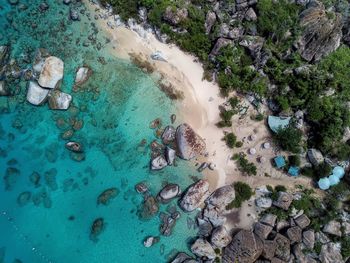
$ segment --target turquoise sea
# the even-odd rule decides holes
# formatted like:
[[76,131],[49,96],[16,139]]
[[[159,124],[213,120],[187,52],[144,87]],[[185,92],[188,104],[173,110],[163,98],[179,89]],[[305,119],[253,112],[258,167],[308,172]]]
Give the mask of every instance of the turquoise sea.
[[[196,230],[187,228],[187,219],[196,215],[182,213],[170,237],[161,236],[160,242],[149,248],[143,247],[143,241],[148,235],[159,236],[160,219],[158,215],[149,220],[140,220],[137,212],[144,198],[134,190],[135,184],[144,181],[149,185],[151,193],[155,196],[165,182],[178,183],[183,189],[193,182],[193,176],[200,176],[191,163],[178,160],[177,167],[169,167],[159,172],[151,172],[149,168],[150,152],[149,144],[155,139],[155,131],[149,128],[149,123],[156,118],[162,118],[164,125],[170,124],[170,115],[178,111],[177,106],[160,91],[154,79],[127,61],[114,58],[107,52],[108,40],[86,15],[85,7],[76,0],[69,6],[63,4],[63,0],[47,0],[48,10],[40,10],[41,0],[19,0],[18,4],[10,5],[8,0],[0,0],[0,45],[11,45],[11,58],[16,60],[21,68],[30,68],[37,48],[45,48],[53,55],[62,59],[65,64],[62,90],[73,95],[73,104],[68,111],[50,111],[47,105],[35,107],[25,101],[27,81],[15,79],[6,80],[14,95],[0,98],[0,262],[42,263],[46,262],[65,263],[108,263],[167,262],[176,251],[188,251],[189,238],[196,235]],[[72,159],[61,136],[63,132],[71,129],[73,122],[83,127],[75,131],[71,140],[82,142],[85,150],[85,160],[78,162]],[[72,91],[76,69],[85,64],[90,66],[94,73],[78,92]],[[118,187],[118,195],[106,206],[97,206],[97,197],[104,190],[111,187]],[[94,242],[89,238],[92,222],[99,217],[104,219],[105,229],[98,237],[98,241]],[[69,8],[77,8],[81,21],[69,21]],[[176,201],[168,205],[162,205],[160,209],[164,211]],[[36,186],[32,180],[40,178]],[[22,201],[17,200],[22,192]],[[178,118],[175,125],[182,123]],[[145,139],[147,144],[140,144]]]

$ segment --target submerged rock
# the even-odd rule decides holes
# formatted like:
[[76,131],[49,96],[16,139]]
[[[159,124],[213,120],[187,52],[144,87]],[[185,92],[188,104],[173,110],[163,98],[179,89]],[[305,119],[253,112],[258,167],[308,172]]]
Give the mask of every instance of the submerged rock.
[[5,190],[8,191],[14,190],[13,189],[14,187],[17,181],[17,180],[21,173],[20,172],[17,168],[12,167],[8,167],[6,170],[5,176],[3,177],[5,186]]
[[161,223],[160,228],[160,233],[165,236],[170,236],[172,233],[173,228],[175,227],[177,217],[174,218],[165,213],[161,212],[160,215],[160,219]]
[[164,203],[170,202],[171,200],[175,198],[181,193],[179,185],[175,184],[168,184],[159,192],[158,196],[157,196],[160,201]]
[[51,169],[45,172],[44,177],[46,184],[52,191],[54,191],[58,189],[57,180],[56,182],[57,170],[54,168]]
[[200,180],[196,182],[196,183],[189,187],[185,194],[182,198],[180,202],[180,207],[185,211],[189,212],[194,210],[203,204],[204,200],[210,195],[209,189],[209,185],[208,181],[204,180]]
[[62,60],[56,57],[52,56],[46,58],[43,67],[42,67],[38,81],[39,85],[43,87],[52,89],[56,88],[63,77],[64,64]]
[[95,219],[91,227],[90,232],[90,239],[95,242],[98,241],[97,237],[102,233],[105,227],[104,219],[102,218],[99,218]]
[[135,189],[138,193],[142,194],[147,192],[148,190],[148,188],[146,184],[142,182],[140,184],[139,182],[136,186],[135,184]]
[[31,192],[27,191],[26,192],[22,192],[17,198],[17,204],[20,206],[24,206],[30,202],[31,200]]
[[48,51],[45,49],[41,48],[36,51],[35,58],[33,64],[33,70],[35,75],[39,76],[43,68],[46,58],[48,58],[50,55]]
[[39,187],[40,185],[40,180],[41,178],[39,173],[35,172],[34,172],[30,175],[29,179],[32,184],[36,187]]
[[72,100],[72,96],[66,93],[62,92],[58,90],[54,90],[50,92],[48,98],[50,99],[48,100],[50,109],[55,110],[67,110],[69,107]]
[[157,199],[152,196],[147,196],[143,202],[139,211],[138,212],[139,217],[146,220],[151,218],[157,214],[159,209],[159,206],[156,200]]
[[193,158],[197,156],[198,155],[203,154],[206,148],[206,146],[204,140],[198,135],[195,132],[188,124],[184,123],[179,126],[178,127],[176,131],[176,139],[178,151],[179,156],[183,159],[188,160]]
[[41,87],[35,82],[30,81],[28,85],[27,96],[27,101],[32,104],[37,106],[45,103],[49,94],[49,90],[45,89]]
[[98,196],[97,201],[98,206],[99,204],[108,205],[111,199],[114,199],[119,193],[118,189],[114,187],[105,190]]
[[5,81],[0,81],[0,96],[9,96],[10,94],[9,90],[7,89]]

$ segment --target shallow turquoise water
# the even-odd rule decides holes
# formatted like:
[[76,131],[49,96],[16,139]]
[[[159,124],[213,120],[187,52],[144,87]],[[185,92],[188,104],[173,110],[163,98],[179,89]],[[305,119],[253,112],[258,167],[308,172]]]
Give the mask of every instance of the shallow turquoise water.
[[[182,213],[171,237],[162,237],[159,243],[150,248],[144,248],[142,242],[147,235],[159,235],[159,217],[146,221],[140,221],[136,212],[142,201],[142,196],[135,192],[134,187],[137,182],[147,181],[152,194],[156,194],[165,182],[179,183],[183,189],[192,182],[192,176],[199,176],[190,163],[178,161],[178,167],[169,167],[160,172],[149,172],[150,144],[155,138],[155,132],[149,128],[149,122],[158,117],[166,124],[170,123],[170,115],[177,112],[176,106],[159,90],[154,80],[129,62],[112,58],[104,49],[108,43],[102,32],[97,34],[97,42],[101,43],[101,50],[97,50],[96,45],[82,46],[93,30],[86,16],[81,15],[82,21],[70,23],[68,17],[69,8],[57,0],[46,1],[50,7],[44,14],[38,11],[39,0],[19,1],[29,7],[23,11],[19,11],[19,5],[12,7],[5,0],[0,0],[0,44],[11,44],[11,57],[19,61],[22,68],[29,67],[36,49],[40,47],[48,49],[51,54],[60,57],[65,63],[65,73],[62,90],[72,94],[74,107],[66,112],[51,112],[47,106],[35,107],[25,101],[26,83],[16,81],[9,83],[17,95],[10,97],[0,97],[0,175],[4,177],[8,168],[16,168],[19,173],[10,190],[5,190],[5,180],[0,181],[0,262],[13,262],[15,258],[25,262],[39,263],[44,262],[86,263],[109,262],[166,262],[175,250],[188,251],[188,238],[195,235],[195,230],[187,228],[187,217],[195,216]],[[72,139],[83,142],[86,154],[85,160],[81,162],[73,161],[64,146],[65,141],[60,137],[71,121],[83,120],[83,128],[75,132]],[[95,72],[79,92],[73,92],[72,87],[76,69],[84,64],[89,65]],[[104,189],[117,186],[120,194],[107,206],[96,206],[96,198]],[[95,244],[89,237],[91,224],[97,217],[103,217],[107,226]],[[19,206],[17,200],[18,194],[28,190],[33,198],[27,205]],[[41,175],[40,187],[35,187],[28,178],[35,171]],[[45,180],[45,173],[53,169],[58,173],[50,185]],[[146,146],[139,146],[144,138],[147,142]],[[59,127],[56,123],[63,120],[64,124]],[[99,63],[101,56],[107,63]],[[68,220],[72,215],[75,220]]]

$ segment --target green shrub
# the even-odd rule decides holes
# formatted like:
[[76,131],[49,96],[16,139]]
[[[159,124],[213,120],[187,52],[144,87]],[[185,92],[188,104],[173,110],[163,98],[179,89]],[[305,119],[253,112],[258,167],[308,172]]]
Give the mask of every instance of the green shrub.
[[288,151],[294,153],[299,153],[300,151],[300,147],[302,136],[302,135],[301,131],[297,129],[290,125],[289,126],[283,129],[279,129],[274,135],[274,139],[276,142],[283,150]]
[[232,158],[234,160],[236,160],[238,165],[241,172],[250,176],[252,175],[256,175],[257,173],[257,167],[252,163],[248,161],[243,153],[239,154],[235,154]]
[[231,133],[229,133],[225,135],[224,139],[226,143],[226,144],[229,148],[233,148],[235,147],[237,138],[235,134]]
[[243,146],[243,142],[241,141],[237,141],[235,146],[238,148],[242,147]]
[[229,210],[233,208],[237,208],[241,207],[242,203],[245,201],[249,200],[254,193],[249,185],[243,182],[235,182],[233,185],[233,186],[235,190],[235,199],[228,205],[227,205],[226,209]]
[[350,257],[350,238],[348,235],[347,237],[343,237],[341,240],[341,253],[343,257],[343,258],[347,258]]
[[288,157],[289,164],[292,166],[300,166],[301,162],[300,157],[299,155],[292,155]]

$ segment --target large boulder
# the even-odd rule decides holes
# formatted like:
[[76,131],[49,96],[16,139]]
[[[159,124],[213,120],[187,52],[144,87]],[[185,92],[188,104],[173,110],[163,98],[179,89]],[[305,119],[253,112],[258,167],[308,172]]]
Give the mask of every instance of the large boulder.
[[166,9],[163,17],[165,21],[166,21],[173,25],[177,25],[181,22],[185,20],[188,16],[188,10],[185,8],[178,8],[170,6],[169,5]]
[[306,247],[307,248],[312,250],[314,248],[315,242],[315,234],[314,230],[308,230],[303,232],[303,242]]
[[262,223],[258,222],[254,224],[254,233],[263,240],[266,239],[271,232],[273,228],[272,226],[266,225]]
[[78,69],[76,73],[75,81],[75,85],[81,85],[85,83],[91,75],[92,73],[92,69],[86,66],[78,68]]
[[297,225],[302,229],[303,229],[309,226],[311,222],[311,220],[304,214],[303,214],[299,216],[295,219],[294,220]]
[[323,231],[324,232],[328,234],[334,235],[335,236],[339,236],[339,238],[342,234],[341,227],[341,223],[337,221],[333,220],[331,220],[324,226]]
[[48,58],[50,55],[48,51],[45,49],[41,48],[36,51],[36,52],[33,64],[33,69],[34,75],[38,78],[43,68],[46,58]]
[[225,216],[222,215],[222,211],[220,211],[217,207],[210,204],[207,204],[203,212],[203,217],[208,221],[215,227],[223,225],[226,221],[227,220]]
[[185,194],[182,198],[180,202],[180,207],[185,211],[189,212],[194,210],[199,207],[210,194],[208,181],[204,180],[200,180],[196,182],[196,183],[189,187]]
[[67,110],[69,107],[72,100],[72,96],[66,93],[62,92],[58,90],[52,90],[49,94],[49,101],[48,99],[50,109],[55,110]]
[[252,232],[245,230],[240,230],[234,237],[231,243],[225,248],[222,259],[222,263],[233,263],[231,262],[248,263],[255,262],[259,258],[262,253],[263,249],[263,243],[259,237]]
[[190,256],[183,252],[181,252],[177,254],[176,257],[169,263],[182,263],[186,262],[186,263],[193,258],[190,257]]
[[324,244],[321,249],[321,254],[320,252],[319,259],[320,259],[322,263],[344,263],[344,261],[341,254],[341,248],[340,244],[335,244],[337,243],[329,242],[331,243]]
[[181,192],[180,189],[179,185],[175,184],[167,184],[159,193],[157,197],[159,198],[157,199],[164,203],[166,203],[177,197],[180,193]]
[[217,56],[220,52],[221,49],[229,45],[231,45],[235,42],[233,40],[221,37],[216,42],[210,53],[211,56],[213,57]]
[[209,34],[211,30],[217,19],[216,16],[215,12],[211,11],[208,11],[207,15],[206,13],[206,18],[205,25],[206,33]]
[[263,249],[262,256],[265,258],[270,260],[271,259],[274,257],[276,248],[276,243],[272,240],[264,240],[263,243]]
[[290,240],[286,237],[278,233],[275,238],[274,241],[276,245],[275,256],[276,257],[281,260],[286,261],[288,261],[290,258],[291,253],[290,248]]
[[343,23],[341,14],[330,11],[326,11],[324,5],[320,2],[311,0],[307,7],[300,15],[300,23],[303,31],[298,42],[298,48],[299,52],[304,59],[308,61],[317,61],[334,51],[339,47],[342,36],[342,29]]
[[256,206],[262,208],[270,208],[272,205],[272,199],[268,197],[260,197],[255,200],[255,202]]
[[219,212],[220,210],[220,212],[225,210],[227,205],[231,203],[235,198],[235,192],[234,188],[230,185],[226,185],[215,190],[206,201],[206,203],[216,207]]
[[279,192],[278,195],[278,199],[275,201],[273,203],[274,206],[281,208],[285,210],[288,210],[293,200],[293,199],[292,195],[286,192]]
[[274,227],[277,219],[277,216],[273,214],[266,214],[260,219],[260,223],[262,223],[272,227]]
[[324,158],[322,153],[318,150],[316,149],[309,149],[307,153],[307,156],[310,162],[315,166],[317,166],[323,163],[324,162]]
[[27,97],[26,97],[28,102],[34,105],[41,105],[45,103],[49,94],[49,90],[45,89],[41,87],[35,82],[30,81],[28,85],[27,93]]
[[62,79],[63,78],[64,64],[62,60],[56,57],[52,56],[46,58],[42,68],[40,74],[38,81],[39,85],[43,87],[53,89],[57,87],[59,83]]
[[209,259],[214,259],[216,256],[216,254],[213,248],[208,241],[205,240],[201,238],[199,238],[192,244],[191,249],[192,253],[199,257],[205,257]]
[[300,243],[302,240],[302,230],[299,226],[295,226],[290,228],[287,230],[287,235],[291,243],[292,244],[296,243]]
[[168,164],[165,158],[164,157],[164,156],[159,155],[161,156],[159,156],[155,158],[151,161],[151,169],[154,170],[160,170],[166,167]]
[[175,139],[176,129],[172,126],[167,126],[164,130],[161,137],[164,144],[169,144],[176,140]]
[[224,226],[217,226],[213,231],[211,237],[211,243],[215,246],[219,248],[222,248],[228,246],[232,239],[231,237]]
[[206,148],[206,146],[204,140],[197,134],[195,132],[188,124],[184,123],[177,127],[176,134],[176,138],[178,153],[181,158],[187,160],[189,160],[195,157],[200,154],[203,154]]
[[169,147],[166,147],[165,152],[165,158],[168,164],[169,165],[173,165],[176,157],[176,151],[173,149]]

